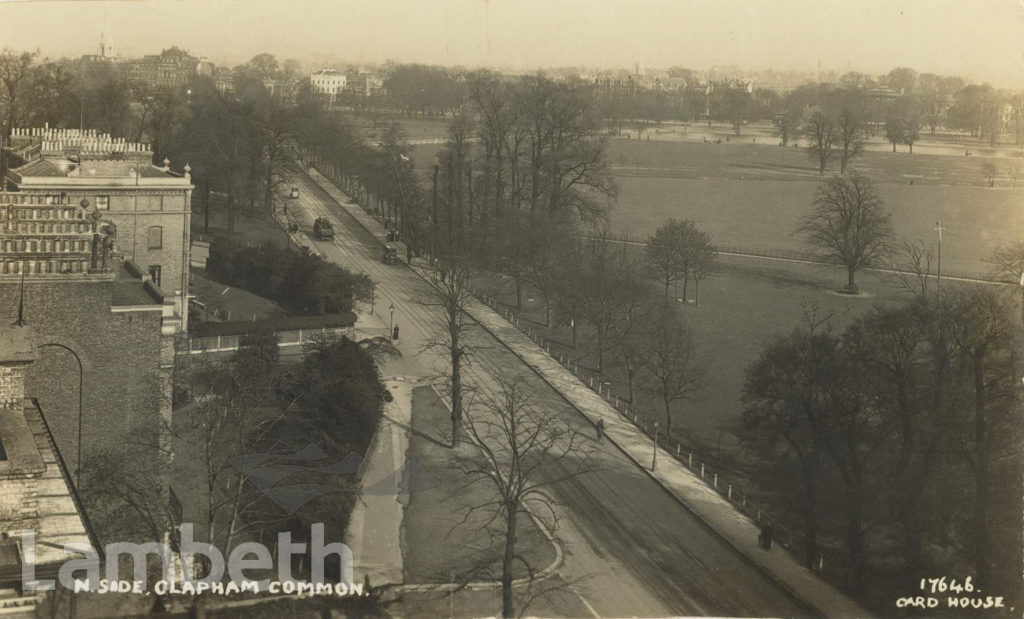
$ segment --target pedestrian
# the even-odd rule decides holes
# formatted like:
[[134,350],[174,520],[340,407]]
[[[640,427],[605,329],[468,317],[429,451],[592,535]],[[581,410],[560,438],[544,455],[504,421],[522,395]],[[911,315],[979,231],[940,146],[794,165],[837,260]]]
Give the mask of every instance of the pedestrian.
[[597,436],[597,440],[600,442],[604,433],[604,422],[603,418],[599,418],[596,423]]
[[759,538],[759,542],[762,548],[769,551],[771,549],[773,533],[773,528],[771,524],[766,524],[762,526]]

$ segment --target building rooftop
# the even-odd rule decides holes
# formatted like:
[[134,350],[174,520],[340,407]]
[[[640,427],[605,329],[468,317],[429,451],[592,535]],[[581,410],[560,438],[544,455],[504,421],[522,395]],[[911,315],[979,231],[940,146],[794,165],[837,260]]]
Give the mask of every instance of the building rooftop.
[[164,295],[160,288],[154,284],[148,276],[143,274],[136,264],[127,259],[115,275],[114,288],[111,305],[117,307],[147,306],[160,305],[164,304]]
[[11,181],[20,186],[31,178],[48,179],[62,178],[70,181],[91,182],[85,179],[146,179],[151,180],[180,178],[186,176],[170,170],[166,160],[163,167],[152,165],[153,154],[148,144],[131,142],[89,130],[67,129],[45,128],[16,128],[12,130],[11,145],[8,150],[12,155],[12,164],[8,173]]

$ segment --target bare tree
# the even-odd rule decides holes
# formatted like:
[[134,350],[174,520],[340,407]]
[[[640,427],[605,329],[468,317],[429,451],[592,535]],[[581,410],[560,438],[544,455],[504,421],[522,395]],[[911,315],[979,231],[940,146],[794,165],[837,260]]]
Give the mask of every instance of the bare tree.
[[647,269],[663,287],[665,304],[669,303],[669,291],[671,284],[684,277],[684,271],[681,264],[682,250],[685,234],[684,227],[689,223],[692,227],[692,222],[669,219],[658,226],[654,234],[648,238],[645,249],[645,265]]
[[647,376],[646,389],[651,395],[661,401],[665,418],[665,435],[671,437],[673,417],[675,403],[690,398],[704,387],[707,371],[707,359],[699,352],[690,330],[674,308],[664,308],[647,334],[648,355],[645,370]]
[[863,148],[863,124],[858,113],[851,109],[853,102],[847,102],[838,113],[835,125],[838,133],[840,156],[840,173],[845,174],[849,161],[861,153]]
[[823,174],[834,153],[834,147],[838,137],[838,133],[833,120],[820,108],[811,111],[804,122],[804,133],[808,138],[810,142],[807,148],[808,155],[818,164],[819,174]]
[[640,285],[641,278],[632,258],[627,252],[626,245],[614,243],[607,228],[603,228],[600,232],[584,243],[583,282],[583,301],[580,308],[582,315],[595,330],[598,359],[598,372],[604,372],[605,353],[612,347],[611,335],[614,328],[619,324],[632,301],[645,293]]
[[[20,115],[20,108],[23,96],[28,93],[29,81],[33,73],[33,67],[37,54],[28,52],[18,52],[5,48],[0,54],[0,95],[2,99],[5,115],[4,131],[2,139],[5,146]],[[5,189],[8,164],[6,151],[0,148],[0,189]]]
[[927,297],[928,291],[928,284],[935,257],[935,249],[933,245],[926,244],[922,241],[912,241],[908,239],[901,239],[898,249],[902,262],[895,265],[899,272],[895,277],[902,287],[921,298]]
[[[992,265],[992,275],[1000,279],[1018,283],[1024,279],[1024,242],[1019,241],[1013,244],[993,249],[986,261]],[[1018,287],[1021,292],[1021,320],[1024,325],[1024,284]]]
[[837,176],[819,186],[814,202],[814,212],[803,221],[798,230],[806,235],[806,243],[809,251],[822,259],[839,263],[847,269],[848,281],[845,291],[852,294],[858,291],[855,281],[855,275],[858,270],[878,264],[890,251],[890,244],[893,234],[890,214],[885,211],[882,201],[869,178],[861,174],[855,173],[848,176]]
[[465,419],[466,441],[473,453],[457,464],[469,480],[485,480],[493,492],[489,501],[472,507],[469,511],[488,510],[493,511],[490,522],[498,519],[502,524],[504,542],[501,563],[502,617],[516,617],[512,586],[514,570],[517,564],[523,565],[532,582],[534,575],[533,568],[517,547],[519,517],[531,515],[550,531],[558,525],[555,506],[544,488],[585,473],[590,469],[586,453],[581,453],[577,429],[564,422],[548,411],[540,411],[532,402],[533,394],[521,376],[499,378],[499,391],[478,406],[469,406]]
[[444,354],[449,364],[448,381],[452,412],[451,416],[452,428],[451,446],[455,447],[459,441],[463,418],[463,396],[462,369],[469,348],[464,339],[469,322],[465,309],[472,299],[469,270],[466,266],[447,265],[433,278],[431,291],[426,298],[420,301],[421,305],[440,308],[445,328],[439,337],[427,341],[424,347]]
[[995,178],[998,174],[999,171],[997,166],[993,163],[989,162],[985,162],[981,167],[981,173],[986,179],[989,187],[994,187]]

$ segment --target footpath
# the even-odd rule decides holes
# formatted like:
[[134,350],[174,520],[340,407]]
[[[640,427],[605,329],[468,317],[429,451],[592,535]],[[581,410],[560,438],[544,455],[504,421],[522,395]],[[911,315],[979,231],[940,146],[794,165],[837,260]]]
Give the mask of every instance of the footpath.
[[384,378],[384,384],[392,392],[393,400],[385,405],[379,429],[370,446],[360,476],[361,496],[351,515],[345,541],[352,550],[356,573],[367,576],[371,584],[400,583],[403,579],[403,561],[400,543],[404,505],[407,501],[407,481],[404,477],[406,470],[405,456],[409,441],[408,430],[411,420],[412,398],[412,384],[403,377]]
[[[791,594],[822,617],[869,617],[868,611],[807,568],[791,553],[777,545],[770,550],[763,550],[758,543],[760,528],[752,519],[742,513],[703,479],[663,448],[657,447],[657,468],[651,470],[656,451],[652,440],[626,419],[614,407],[529,337],[484,303],[477,301],[466,308],[467,313],[529,366],[592,423],[603,420],[605,436],[693,514],[743,556]],[[310,176],[381,243],[385,242],[387,233],[383,226],[351,200],[325,177],[316,172]],[[409,267],[429,281],[431,277],[426,263],[415,262]]]

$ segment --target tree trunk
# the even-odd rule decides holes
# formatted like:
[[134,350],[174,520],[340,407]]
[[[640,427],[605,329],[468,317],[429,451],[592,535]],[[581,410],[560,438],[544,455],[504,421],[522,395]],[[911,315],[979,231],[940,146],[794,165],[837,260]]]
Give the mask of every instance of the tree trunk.
[[855,283],[855,278],[856,268],[852,266],[847,266],[848,274],[848,280],[847,291],[850,293],[856,293],[858,289]]
[[[671,403],[667,395],[663,394],[663,402],[666,421],[665,426],[665,434],[666,438],[671,437],[672,426]],[[662,387],[667,391],[667,385]]]
[[848,507],[848,520],[847,543],[849,548],[851,567],[851,587],[859,596],[864,590],[864,576],[866,560],[861,510],[861,493],[858,482],[855,487],[850,489],[850,503]]
[[685,268],[683,275],[683,289],[682,298],[684,303],[686,303],[688,298],[687,289],[688,289],[689,269]]
[[458,444],[461,428],[462,415],[461,390],[461,350],[459,349],[458,336],[452,338],[451,356],[452,366],[452,380],[450,394],[452,409],[452,446],[453,448]]
[[991,556],[991,531],[989,523],[990,491],[989,429],[985,415],[986,404],[984,366],[986,352],[982,349],[977,349],[973,356],[974,406],[975,435],[974,460],[975,493],[973,514],[975,539],[974,548],[974,561],[978,584],[984,586],[991,583],[989,564]]
[[803,514],[804,524],[805,548],[805,565],[812,570],[815,566],[819,555],[817,539],[816,494],[813,465],[808,462],[801,462],[804,496]]
[[505,545],[502,562],[502,617],[509,618],[515,617],[513,605],[512,589],[513,575],[513,565],[515,558],[517,511],[517,506],[508,506],[505,540]]
[[210,190],[209,182],[207,179],[204,183],[203,200],[204,222],[203,226],[204,232],[208,232],[209,228],[210,216],[209,202]]

